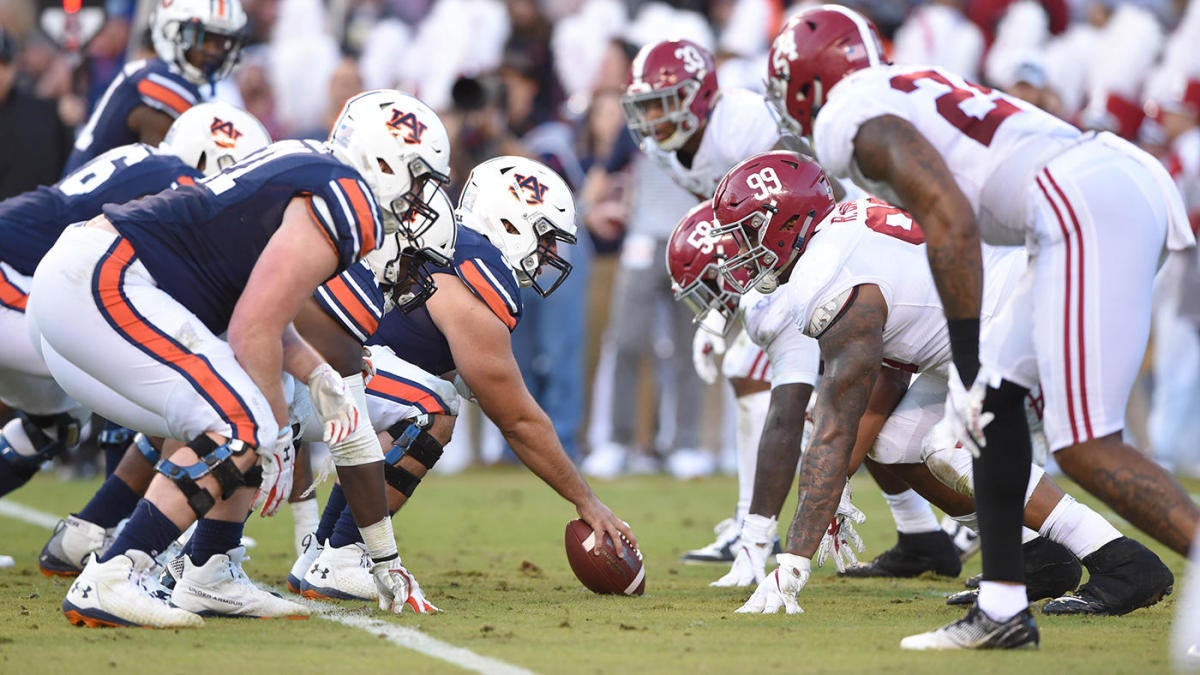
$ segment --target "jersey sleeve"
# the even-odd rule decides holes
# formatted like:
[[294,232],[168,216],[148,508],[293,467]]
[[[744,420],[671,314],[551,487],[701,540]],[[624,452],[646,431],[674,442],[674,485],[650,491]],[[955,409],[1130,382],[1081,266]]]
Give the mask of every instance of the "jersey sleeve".
[[893,72],[888,68],[872,68],[855,74],[837,84],[831,92],[831,96],[818,112],[813,131],[815,149],[819,161],[828,174],[840,177],[851,175],[855,138],[861,125],[874,118],[890,114],[906,119],[913,117],[909,109],[909,100],[899,91],[892,88],[888,82]]
[[764,98],[748,90],[734,89],[722,94],[723,99],[718,106],[714,119],[714,132],[721,143],[722,156],[727,160],[730,167],[751,156],[769,151],[775,146],[780,137],[777,123]]
[[456,265],[457,274],[475,296],[479,298],[505,325],[511,331],[515,329],[521,313],[518,285],[510,270],[497,268],[481,258],[475,257],[459,261]]
[[771,368],[771,389],[788,384],[804,384],[815,385],[818,379],[820,356],[819,346],[816,340],[806,336],[792,326],[791,328],[780,332],[765,348]]
[[135,85],[138,97],[141,103],[175,118],[199,102],[199,98],[194,87],[179,75],[166,70],[156,71],[148,68],[137,77]]
[[320,307],[350,334],[364,344],[377,329],[383,314],[384,304],[384,297],[369,266],[364,262],[359,262],[319,287],[313,295]]
[[361,178],[347,170],[344,174],[337,172],[326,182],[318,186],[306,199],[313,218],[319,223],[338,256],[339,261],[338,272],[348,268],[368,253],[376,248],[383,235],[382,220],[379,209],[373,195]]

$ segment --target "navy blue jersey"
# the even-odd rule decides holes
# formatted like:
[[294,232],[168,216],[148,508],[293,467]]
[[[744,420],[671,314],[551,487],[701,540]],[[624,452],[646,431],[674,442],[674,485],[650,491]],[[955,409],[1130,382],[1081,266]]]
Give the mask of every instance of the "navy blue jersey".
[[268,240],[281,225],[283,213],[293,198],[304,198],[315,222],[319,224],[337,255],[339,274],[373,249],[382,236],[382,221],[374,197],[356,170],[335,158],[325,146],[311,141],[281,141],[256,152],[221,173],[189,186],[182,186],[130,204],[104,207],[104,214],[128,241],[160,287],[190,310],[218,335],[225,331],[234,306]]
[[182,184],[190,184],[202,178],[202,174],[175,156],[161,153],[151,146],[133,144],[111,149],[51,186],[43,186],[0,203],[0,258],[22,274],[31,275],[39,262],[67,226],[76,222],[88,220],[100,214],[103,205],[120,204]]
[[110,85],[97,104],[84,127],[78,133],[73,150],[67,161],[64,171],[64,177],[95,157],[112,148],[137,142],[141,139],[128,125],[128,117],[135,108],[145,105],[175,118],[201,100],[199,89],[164,61],[158,58],[132,62],[126,65]]
[[317,304],[351,335],[355,336],[359,342],[365,343],[376,330],[383,315],[385,303],[383,293],[370,266],[364,261],[360,261],[318,288],[314,294]]
[[[431,274],[455,274],[512,332],[522,315],[521,297],[515,276],[496,247],[482,235],[459,224],[452,268],[437,266],[427,263],[424,269]],[[443,375],[456,369],[447,340],[433,322],[426,308],[420,307],[408,313],[393,311],[384,316],[377,331],[368,343],[384,345],[392,349],[396,355],[430,373]]]

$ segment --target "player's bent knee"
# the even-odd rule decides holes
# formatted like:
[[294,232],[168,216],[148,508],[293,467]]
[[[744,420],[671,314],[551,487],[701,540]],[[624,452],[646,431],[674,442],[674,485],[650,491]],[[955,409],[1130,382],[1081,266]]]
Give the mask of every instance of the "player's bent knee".
[[385,479],[389,485],[409,498],[422,479],[399,465],[401,458],[408,456],[420,463],[427,471],[433,468],[444,452],[443,444],[427,430],[432,420],[402,420],[388,429],[388,433],[395,439],[385,458]]
[[955,446],[941,447],[923,453],[922,459],[929,470],[939,481],[959,493],[968,496],[973,496],[973,459],[969,451],[961,447]]
[[243,487],[255,487],[261,484],[261,470],[256,466],[243,474],[233,460],[245,456],[249,447],[239,440],[231,440],[219,445],[207,435],[201,435],[187,444],[195,453],[200,460],[194,464],[182,466],[167,459],[159,459],[155,468],[174,483],[183,494],[189,506],[197,516],[202,518],[217,502],[208,490],[198,484],[199,480],[210,475],[216,480],[221,492],[221,499],[229,499],[237,489]]

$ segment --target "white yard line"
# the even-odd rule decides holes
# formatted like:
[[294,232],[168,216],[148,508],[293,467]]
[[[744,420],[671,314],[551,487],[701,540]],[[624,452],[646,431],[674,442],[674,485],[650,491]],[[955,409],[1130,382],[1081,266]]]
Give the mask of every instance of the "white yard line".
[[[451,664],[468,671],[492,675],[533,675],[532,671],[488,657],[434,638],[416,629],[402,626],[379,619],[350,613],[345,609],[334,604],[291,597],[310,607],[317,617],[386,638],[392,644]],[[5,499],[0,499],[0,515],[34,525],[51,529],[58,523],[60,517]]]

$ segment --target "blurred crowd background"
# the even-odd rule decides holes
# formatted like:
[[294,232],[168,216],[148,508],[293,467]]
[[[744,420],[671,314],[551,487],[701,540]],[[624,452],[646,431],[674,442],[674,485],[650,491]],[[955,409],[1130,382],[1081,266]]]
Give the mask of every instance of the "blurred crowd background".
[[[243,0],[250,21],[247,45],[234,75],[211,92],[256,114],[276,138],[324,138],[343,100],[364,88],[395,87],[416,94],[441,114],[452,137],[454,180],[461,181],[475,163],[498,154],[522,154],[542,159],[562,174],[576,192],[582,226],[590,234],[568,252],[575,269],[567,284],[545,301],[530,293],[514,343],[527,383],[553,419],[569,453],[594,477],[663,471],[684,479],[734,469],[733,434],[727,385],[701,383],[692,366],[692,323],[687,309],[673,303],[661,251],[674,225],[695,200],[641,155],[626,132],[620,100],[629,61],[640,45],[670,37],[688,37],[717,54],[720,88],[743,87],[762,92],[769,42],[793,6],[775,0]],[[846,3],[874,18],[895,62],[943,65],[984,84],[1016,94],[1080,126],[1106,128],[1136,140],[1169,165],[1192,212],[1200,222],[1200,3],[1165,0],[864,0]],[[125,62],[151,55],[144,32],[152,0],[108,0],[97,34],[84,45],[51,41],[56,26],[33,0],[0,0],[0,198],[57,181],[74,134]],[[1164,292],[1157,300],[1155,334],[1130,412],[1128,433],[1162,462],[1186,474],[1200,471],[1200,337],[1187,315],[1196,312],[1197,294]],[[438,470],[514,460],[497,433],[470,411]],[[89,460],[76,456],[65,472],[87,475]]]

